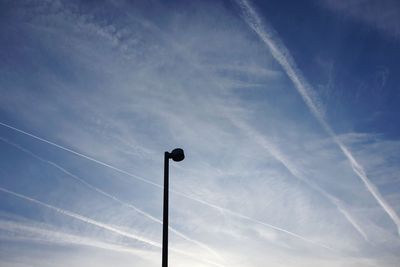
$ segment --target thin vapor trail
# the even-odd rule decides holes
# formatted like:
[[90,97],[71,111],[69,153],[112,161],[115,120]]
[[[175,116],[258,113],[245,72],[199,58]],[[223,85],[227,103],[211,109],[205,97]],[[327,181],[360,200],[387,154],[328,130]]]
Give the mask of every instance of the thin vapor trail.
[[[27,196],[12,191],[2,187],[0,187],[0,191],[14,196],[15,197],[28,201],[47,208],[64,215],[80,221],[103,229],[125,237],[129,238],[133,240],[142,242],[153,247],[162,248],[161,244],[146,238],[138,236],[134,234],[126,232],[109,225],[92,219],[70,211],[60,208],[54,206],[49,204]],[[188,257],[220,267],[225,267],[224,265],[200,258],[196,256],[187,253],[183,251],[172,248],[170,250]]]
[[56,212],[78,220],[85,223],[96,226],[98,227],[126,237],[132,239],[136,241],[140,241],[148,245],[155,246],[153,247],[161,248],[160,244],[151,240],[129,233],[92,219],[78,214],[73,212],[56,207],[46,203],[24,195],[20,194],[4,188],[0,186],[0,191],[7,193],[19,198],[36,204],[47,208],[52,210]]
[[255,130],[242,121],[237,120],[236,118],[232,117],[231,120],[237,127],[241,129],[249,135],[259,144],[266,149],[273,155],[275,159],[279,161],[290,173],[292,175],[306,184],[314,190],[322,195],[328,199],[344,216],[348,221],[367,242],[369,242],[368,238],[366,234],[361,227],[356,221],[351,214],[345,207],[343,203],[337,198],[330,194],[315,183],[306,178],[303,172],[296,167],[291,162],[275,145],[270,142]]
[[371,243],[367,235],[359,224],[348,211],[345,207],[344,209],[344,204],[338,199],[335,198],[330,201],[334,202],[338,209],[340,213],[342,213],[345,217],[353,226],[360,234],[364,239],[366,241],[369,243]]
[[[345,209],[341,201],[331,195],[315,184],[302,176],[299,172],[281,151],[271,143],[263,136],[257,133],[244,122],[237,119],[238,118],[223,109],[219,112],[224,115],[231,123],[244,132],[253,136],[256,135],[256,139],[268,150],[275,159],[282,163],[291,174],[304,182],[315,190],[328,198],[344,216],[348,221],[364,239],[365,241],[369,242],[367,235],[361,227],[353,217],[350,212]],[[167,42],[173,45],[171,46],[176,49],[179,54],[183,54],[191,65],[200,73],[207,76],[207,79],[211,81],[216,85],[222,89],[226,88],[214,79],[213,75],[203,68],[192,62],[193,55],[187,51],[184,47],[177,43],[157,27],[148,22],[138,21],[145,27],[150,30],[155,32]],[[206,205],[211,205],[208,203],[203,203],[200,199],[199,201]],[[213,206],[215,208],[221,210],[221,208]],[[237,214],[230,214],[239,217]],[[267,225],[273,228],[274,226]],[[175,193],[183,195],[178,192]],[[246,218],[240,217],[243,219],[248,219]]]
[[[145,21],[139,20],[135,17],[131,16],[130,14],[126,14],[132,19],[140,23],[142,26],[151,31],[153,31],[164,40],[170,44],[179,54],[183,54],[191,65],[200,73],[206,75],[208,80],[210,80],[220,88],[225,89],[219,82],[214,79],[213,75],[210,75],[208,71],[201,67],[197,64],[193,63],[192,58],[194,56],[181,45],[171,38],[160,29],[149,21]],[[171,190],[169,191],[177,194],[216,209],[221,212],[225,212],[242,219],[249,220],[255,223],[261,223],[257,220],[252,220],[250,217],[231,211],[199,199],[193,197],[177,191]],[[268,147],[269,152],[279,161],[293,174],[292,168],[288,167],[288,160],[282,161],[282,153],[276,149]],[[339,211],[344,214],[346,218],[348,218],[350,223],[358,230],[363,237],[367,240],[366,235],[361,228],[355,221],[348,212],[345,212],[344,208],[338,207]],[[233,117],[223,109],[219,111],[236,126],[237,119]],[[269,224],[261,222],[263,225],[285,233],[290,234],[287,230],[279,228]],[[293,234],[294,237],[298,238],[298,234]],[[308,242],[314,243],[313,241],[309,240]],[[327,248],[326,246],[322,245],[322,246]],[[238,126],[239,129],[242,128]]]
[[[315,245],[328,249],[333,250],[327,246],[313,241],[307,238],[295,233],[279,227],[275,226],[269,224],[242,214],[232,211],[227,209],[197,198],[193,197],[181,192],[173,190],[170,190],[170,192],[205,205],[207,206],[232,215],[236,217],[269,227],[275,230],[285,233],[294,237]],[[0,126],[1,125],[8,128],[31,137],[35,139],[76,155],[104,166],[144,182],[150,184],[159,188],[164,188],[160,185],[139,176],[135,175],[123,170],[106,163],[70,149],[55,143],[47,140],[25,131],[9,125],[2,122],[0,122]]]
[[[144,211],[134,205],[121,200],[115,196],[108,193],[95,186],[78,176],[70,172],[64,168],[57,164],[49,160],[47,160],[37,155],[31,151],[0,136],[0,140],[33,157],[40,161],[50,165],[61,171],[85,186],[98,193],[122,205],[134,210],[147,218],[160,224],[164,223],[159,219]],[[201,242],[191,238],[172,227],[170,225],[169,228],[172,232],[186,240],[195,244],[205,249],[220,259],[223,259],[217,252],[205,244]]]
[[398,233],[400,236],[400,219],[396,212],[391,206],[383,197],[376,186],[368,178],[363,167],[354,157],[351,152],[337,136],[331,127],[327,122],[325,118],[324,113],[311,85],[310,85],[296,65],[294,60],[289,51],[274,31],[270,26],[265,25],[255,10],[247,0],[235,0],[235,1],[241,9],[243,13],[243,18],[250,28],[254,31],[270,50],[272,55],[282,67],[295,86],[296,89],[303,99],[309,109],[322,127],[339,147],[351,165],[352,169],[362,181],[367,189],[396,225],[398,229]]
[[[221,207],[200,199],[194,198],[191,197],[191,199],[210,207],[214,208],[218,210],[223,213],[226,213],[239,218],[255,223],[260,224],[269,228],[271,228],[277,231],[285,233],[293,237],[297,238],[301,240],[320,247],[334,251],[334,249],[326,245],[319,243],[300,235],[282,228],[275,226],[259,220],[253,218],[231,210]],[[171,191],[176,193],[174,194],[180,195],[184,197],[187,197],[187,195],[176,191]]]
[[135,175],[123,170],[111,165],[84,154],[78,152],[50,141],[35,135],[14,127],[10,125],[0,122],[0,125],[31,137],[40,141],[56,147],[63,150],[71,153],[78,156],[106,167],[134,178],[146,183],[157,187],[162,189],[164,187],[161,185],[153,182],[145,178]]
[[[81,246],[87,246],[102,249],[113,251],[121,253],[127,253],[144,258],[148,260],[154,260],[154,255],[149,255],[153,253],[147,251],[136,249],[130,247],[114,244],[91,238],[83,237],[79,235],[75,235],[53,230],[51,230],[36,226],[27,225],[13,221],[0,220],[0,229],[10,232],[23,234],[25,233],[29,235],[21,238],[14,236],[7,238],[14,241],[20,239],[27,240],[52,243],[71,244],[75,244]],[[2,236],[0,239],[8,239]],[[33,234],[36,237],[32,237]]]
[[[275,159],[282,163],[291,174],[304,182],[312,188],[329,199],[345,217],[348,221],[368,243],[369,241],[366,234],[359,224],[358,224],[349,211],[347,211],[341,201],[324,190],[304,177],[304,175],[298,170],[293,165],[287,157],[279,151],[279,149],[270,142],[263,136],[258,133],[244,122],[238,119],[229,112],[227,112],[221,108],[220,113],[224,115],[229,121],[239,129],[243,130],[247,134],[249,134],[268,150]],[[220,88],[225,90],[225,87],[218,82],[208,70],[201,67],[197,64],[192,62],[194,56],[189,52],[183,46],[172,39],[157,27],[148,22],[138,21],[140,23],[146,28],[157,33],[156,34],[161,37],[167,42],[171,44],[179,54],[183,54],[190,64],[200,73],[204,75],[212,82]],[[131,16],[131,18],[136,19]]]

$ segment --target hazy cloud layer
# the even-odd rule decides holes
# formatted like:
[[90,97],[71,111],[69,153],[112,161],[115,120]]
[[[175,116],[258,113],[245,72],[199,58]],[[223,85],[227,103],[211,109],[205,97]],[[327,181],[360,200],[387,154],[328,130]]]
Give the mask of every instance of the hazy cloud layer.
[[[336,121],[330,121],[330,105],[319,98],[322,93],[295,63],[296,59],[279,39],[279,27],[274,27],[273,37],[259,40],[269,19],[263,16],[263,5],[246,1],[232,2],[199,1],[191,2],[104,1],[95,4],[83,1],[7,1],[2,4],[0,64],[0,147],[1,151],[0,172],[0,261],[2,266],[159,266],[161,262],[161,239],[163,152],[179,146],[185,149],[186,159],[179,163],[171,163],[170,231],[170,266],[396,266],[400,244],[396,220],[387,214],[389,209],[396,216],[400,211],[398,138],[384,133],[336,130]],[[379,194],[377,198],[360,178],[359,169]],[[243,17],[243,4],[254,7],[255,16],[248,10]],[[342,119],[351,125],[354,119],[349,117]],[[382,92],[391,84],[386,80]]]

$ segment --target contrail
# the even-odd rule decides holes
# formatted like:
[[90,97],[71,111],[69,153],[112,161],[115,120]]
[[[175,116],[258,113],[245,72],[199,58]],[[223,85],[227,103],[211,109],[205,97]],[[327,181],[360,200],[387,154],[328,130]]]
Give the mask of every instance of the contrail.
[[123,170],[111,165],[84,154],[78,152],[50,141],[27,132],[7,124],[0,122],[0,125],[21,133],[48,144],[54,146],[58,148],[76,155],[83,158],[101,165],[134,178],[162,189],[164,187],[161,185],[153,182],[145,178],[135,175]]
[[[78,176],[70,172],[64,168],[57,164],[49,160],[47,160],[37,155],[31,151],[0,136],[0,140],[33,157],[40,161],[50,165],[61,171],[85,186],[98,193],[122,205],[134,210],[147,218],[160,224],[164,223],[161,220],[142,210],[136,206],[132,204],[125,202],[121,200],[115,196],[110,194],[91,184],[85,180]],[[205,244],[199,241],[193,239],[187,236],[169,225],[169,228],[172,232],[186,240],[195,244],[205,249],[221,260],[223,259],[217,252]]]
[[[81,215],[61,208],[59,208],[41,201],[35,199],[12,191],[4,188],[0,186],[0,191],[12,195],[16,197],[36,204],[47,208],[64,215],[80,221],[103,229],[120,235],[131,239],[137,241],[139,241],[148,245],[159,248],[162,248],[161,244],[146,238],[138,236],[134,234],[126,232],[114,227]],[[198,257],[177,249],[172,248],[170,250],[188,257],[220,267],[225,267],[224,265],[207,260]]]
[[[108,250],[117,252],[122,253],[127,253],[144,258],[150,260],[154,260],[154,255],[150,255],[151,253],[143,250],[135,249],[130,247],[113,244],[99,240],[66,233],[58,231],[46,229],[41,227],[27,225],[13,221],[0,220],[0,229],[11,232],[16,233],[25,233],[29,234],[29,237],[23,237],[22,240],[42,241],[40,242],[59,243],[63,244],[67,243],[70,244],[74,244],[82,246],[86,246]],[[13,236],[8,238],[13,241],[20,239],[21,238]],[[7,239],[7,237],[0,237],[0,239]],[[31,237],[32,234],[39,237]]]
[[333,198],[331,201],[335,203],[335,204],[338,209],[352,225],[360,234],[364,239],[366,242],[371,243],[367,235],[359,224],[354,218],[348,211],[344,206],[339,199]]
[[[348,221],[368,243],[369,241],[367,235],[349,212],[344,207],[341,201],[331,195],[315,184],[313,184],[308,179],[304,178],[288,159],[278,149],[262,136],[257,133],[256,135],[259,136],[258,140],[262,139],[261,144],[270,152],[273,157],[283,164],[292,175],[298,178],[317,191],[328,198],[344,216]],[[173,46],[179,53],[184,55],[194,68],[201,73],[207,75],[207,78],[219,87],[225,89],[219,82],[214,79],[212,74],[190,61],[188,54],[184,47],[174,41],[167,36],[157,27],[147,22],[137,21],[150,30],[154,31]],[[240,121],[234,116],[221,109],[221,113],[237,127],[242,130],[245,123]],[[205,203],[200,200],[196,200],[208,206],[212,205],[213,207],[222,211],[221,208],[218,207],[209,203]],[[244,132],[248,134],[255,131],[246,126]],[[175,193],[185,197],[187,196],[176,191]],[[239,215],[230,213],[231,215],[239,217]],[[249,219],[241,217],[243,219]]]
[[27,196],[11,191],[0,186],[0,191],[7,193],[24,200],[34,203],[52,210],[56,212],[78,220],[85,223],[96,226],[98,227],[126,237],[132,239],[136,241],[140,241],[148,245],[155,246],[153,247],[161,248],[160,244],[151,240],[129,233],[92,219],[78,214],[70,211],[59,208],[43,202]]
[[[30,226],[15,222],[0,220],[0,229],[16,233],[26,232],[25,233],[38,235],[39,238],[29,236],[20,238],[15,236],[8,238],[9,240],[14,241],[21,239],[22,240],[29,240],[34,241],[66,244],[64,243],[74,244],[82,246],[87,246],[123,253],[127,253],[135,255],[154,262],[158,262],[155,258],[155,253],[148,251],[133,248],[125,245],[113,244],[99,240],[65,233],[57,231],[45,229],[40,227]],[[185,256],[201,261],[205,263],[219,267],[225,267],[217,263],[202,259],[197,256],[191,255],[185,253]],[[7,239],[6,237],[0,237],[0,239]]]
[[[291,236],[301,240],[320,247],[334,251],[334,249],[326,245],[319,243],[300,235],[282,228],[275,226],[259,220],[250,217],[233,211],[213,204],[200,199],[194,198],[189,198],[191,199],[208,206],[216,209],[223,213],[226,213],[239,218],[255,223],[260,224],[269,228],[271,228],[277,231],[285,233]],[[186,197],[187,197],[187,195],[179,192],[173,191],[171,191],[179,195]]]
[[396,225],[398,229],[398,233],[400,236],[400,218],[392,207],[386,201],[380,193],[378,189],[369,179],[365,172],[363,167],[359,164],[350,151],[337,136],[324,117],[324,113],[311,85],[310,85],[296,65],[294,60],[289,51],[274,31],[270,26],[265,25],[255,10],[247,0],[235,0],[235,1],[241,9],[243,13],[243,18],[250,28],[254,31],[270,50],[272,55],[282,67],[295,86],[296,89],[301,96],[311,112],[323,128],[339,147],[350,163],[353,170],[364,184],[367,189]]
[[345,208],[343,203],[337,198],[330,194],[315,183],[306,178],[305,177],[304,173],[295,166],[292,163],[277,147],[266,139],[260,134],[255,130],[250,127],[245,123],[236,119],[237,118],[232,117],[231,120],[237,127],[241,129],[248,134],[259,144],[270,152],[290,173],[292,175],[298,179],[305,183],[310,187],[328,199],[344,216],[348,221],[358,232],[365,240],[365,241],[369,242],[367,235],[353,217],[349,211]]
[[[273,157],[283,164],[292,175],[298,178],[317,191],[328,198],[344,216],[348,221],[368,243],[369,241],[367,235],[349,212],[344,207],[341,201],[331,195],[315,184],[311,183],[308,179],[304,178],[304,175],[299,172],[281,151],[271,143],[263,136],[259,134],[239,120],[229,112],[225,112],[225,110],[221,110],[221,113],[231,122],[237,127],[246,133],[251,135],[270,152]],[[201,73],[207,75],[207,78],[220,88],[224,89],[226,88],[213,78],[213,75],[196,64],[191,61],[188,56],[188,51],[183,47],[167,36],[157,27],[148,22],[137,21],[150,30],[154,31],[175,48],[179,53],[184,55],[194,68]],[[181,193],[175,192],[179,195]],[[207,205],[209,203],[202,203]],[[221,209],[216,207],[214,208]]]
[[[173,190],[170,190],[170,192],[205,205],[207,206],[232,215],[239,218],[250,221],[254,223],[260,224],[278,231],[285,233],[294,237],[315,245],[328,249],[333,250],[327,246],[313,241],[307,238],[295,233],[279,227],[275,226],[269,224],[242,214],[235,212],[219,206],[200,199],[193,197],[181,192]],[[0,121],[0,125],[8,128],[31,137],[35,139],[76,155],[78,156],[112,169],[116,171],[144,182],[152,185],[159,188],[163,188],[163,186],[136,175],[130,173],[106,163],[70,149],[25,131],[4,123]]]

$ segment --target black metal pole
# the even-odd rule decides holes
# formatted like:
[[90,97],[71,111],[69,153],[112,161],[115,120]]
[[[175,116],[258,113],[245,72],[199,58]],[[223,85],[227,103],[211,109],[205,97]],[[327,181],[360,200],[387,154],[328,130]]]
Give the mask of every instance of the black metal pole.
[[165,152],[164,157],[164,180],[163,211],[163,231],[162,252],[162,267],[167,267],[168,265],[168,206],[169,180],[169,152]]

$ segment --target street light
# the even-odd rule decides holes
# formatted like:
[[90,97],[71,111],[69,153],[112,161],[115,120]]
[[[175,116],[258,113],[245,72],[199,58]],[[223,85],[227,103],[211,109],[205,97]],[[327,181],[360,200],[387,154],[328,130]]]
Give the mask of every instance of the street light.
[[185,158],[183,149],[179,148],[175,148],[171,153],[165,151],[164,158],[164,180],[163,213],[163,230],[162,253],[162,267],[168,267],[168,204],[169,182],[169,158],[177,162],[181,161]]

